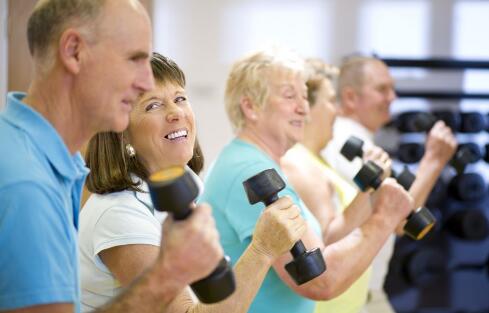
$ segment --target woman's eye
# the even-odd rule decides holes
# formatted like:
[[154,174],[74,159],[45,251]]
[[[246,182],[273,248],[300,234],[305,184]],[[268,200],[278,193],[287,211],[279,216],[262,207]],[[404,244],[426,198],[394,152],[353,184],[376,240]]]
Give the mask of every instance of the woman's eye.
[[161,104],[157,102],[153,102],[149,103],[145,108],[146,113],[147,112],[157,108],[161,106]]
[[186,97],[182,96],[178,96],[175,100],[175,103],[178,103],[183,102],[187,100]]

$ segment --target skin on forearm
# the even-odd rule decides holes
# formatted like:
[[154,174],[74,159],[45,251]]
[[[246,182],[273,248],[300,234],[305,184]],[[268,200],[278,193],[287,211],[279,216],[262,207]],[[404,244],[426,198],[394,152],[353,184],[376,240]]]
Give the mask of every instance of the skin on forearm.
[[175,276],[173,269],[165,267],[165,264],[156,263],[138,278],[119,296],[113,301],[101,308],[95,311],[96,313],[127,312],[139,312],[143,313],[166,312],[170,304],[175,298],[179,294],[184,290],[185,284],[180,281],[172,278]]
[[266,275],[272,264],[272,258],[254,248],[254,244],[250,244],[235,265],[234,270],[237,287],[234,293],[226,299],[216,304],[210,305],[196,304],[186,312],[193,313],[227,313],[232,312],[239,313],[243,313],[247,312],[261,285]]
[[342,214],[337,214],[330,224],[327,236],[322,235],[326,246],[338,241],[346,236],[356,228],[363,224],[368,218],[371,215],[372,211],[368,193],[359,192],[353,200],[343,212]]
[[385,220],[385,218],[374,213],[360,228],[356,229],[347,236],[333,244],[325,247],[319,237],[311,230],[303,237],[303,242],[308,249],[315,247],[320,247],[327,266],[327,271],[320,276],[301,286],[297,286],[282,267],[291,260],[290,255],[285,255],[275,262],[273,266],[276,272],[285,283],[297,293],[305,297],[315,300],[329,300],[339,295],[343,292],[354,282],[359,278],[368,267],[393,230],[393,226]]
[[414,206],[415,209],[424,205],[441,172],[443,170],[444,164],[440,164],[437,160],[425,155],[420,162],[416,175],[416,178],[411,187],[409,191],[414,200],[415,205]]

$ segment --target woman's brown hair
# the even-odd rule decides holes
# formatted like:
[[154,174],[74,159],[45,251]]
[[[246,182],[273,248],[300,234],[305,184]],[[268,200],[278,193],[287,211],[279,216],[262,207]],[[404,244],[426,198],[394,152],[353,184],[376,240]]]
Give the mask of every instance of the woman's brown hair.
[[[87,178],[86,186],[89,191],[94,193],[103,194],[125,190],[142,191],[140,188],[140,182],[132,180],[131,173],[144,180],[148,178],[149,174],[147,169],[138,158],[137,154],[134,156],[129,156],[125,147],[127,143],[124,138],[124,133],[104,132],[96,135],[90,140],[85,155],[85,159],[90,172]],[[151,59],[151,65],[156,84],[177,83],[180,87],[185,87],[185,76],[183,72],[173,60],[154,52]],[[196,137],[192,159],[188,162],[188,166],[197,174],[202,170],[204,163],[203,154],[199,143]]]

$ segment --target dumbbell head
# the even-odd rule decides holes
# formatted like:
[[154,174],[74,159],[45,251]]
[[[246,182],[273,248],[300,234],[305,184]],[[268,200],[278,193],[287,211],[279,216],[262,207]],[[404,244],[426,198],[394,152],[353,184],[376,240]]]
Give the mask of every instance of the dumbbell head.
[[366,191],[370,188],[376,189],[381,185],[382,179],[383,169],[372,161],[367,161],[355,176],[353,180],[360,190]]
[[484,161],[488,163],[489,163],[489,144],[486,144],[485,147]]
[[410,214],[407,219],[403,230],[406,235],[415,240],[419,240],[425,237],[430,231],[434,226],[436,222],[436,218],[431,212],[430,210],[425,207],[419,207],[416,211]]
[[[319,248],[315,248],[308,251],[305,251],[299,255],[293,253],[294,259],[290,262],[285,265],[285,269],[293,279],[297,285],[301,285],[321,275],[326,269],[326,265],[320,249]],[[301,245],[302,243],[300,240],[299,242]]]
[[411,122],[411,126],[414,132],[426,132],[430,130],[436,122],[437,121],[436,117],[432,114],[427,112],[418,112],[420,113],[416,113],[413,117],[413,121]]
[[363,140],[359,138],[354,136],[350,136],[349,138],[342,147],[340,151],[340,152],[344,157],[350,161],[351,161],[356,157],[360,157],[360,159],[363,155],[363,144],[364,144]]
[[476,112],[469,112],[465,113],[461,113],[461,125],[460,132],[467,133],[475,133],[480,132],[486,129],[486,123],[487,125],[486,117],[480,113]]
[[191,287],[200,302],[208,304],[218,302],[224,300],[234,292],[236,288],[236,283],[229,257],[225,256],[219,263],[213,272],[205,278],[191,284]]
[[417,131],[414,125],[415,118],[418,114],[422,112],[418,111],[410,111],[408,112],[404,112],[398,115],[395,123],[399,131],[405,133],[417,132]]
[[431,191],[426,202],[426,206],[430,208],[438,208],[441,206],[447,195],[447,186],[445,182],[441,179],[438,179]]
[[443,121],[449,127],[455,132],[459,131],[461,124],[461,118],[459,114],[455,112],[449,111],[438,111],[433,113],[436,118]]
[[152,174],[149,178],[148,185],[152,201],[156,210],[161,211],[167,211],[174,214],[177,219],[185,218],[191,211],[189,205],[195,200],[199,193],[198,186],[191,174],[182,167],[171,167]]
[[409,191],[416,178],[416,176],[411,172],[407,166],[404,166],[402,171],[400,173],[396,173],[393,171],[391,171],[392,175],[396,180],[405,190]]
[[275,169],[267,169],[251,177],[242,183],[248,198],[250,204],[255,204],[259,202],[264,202],[266,206],[272,203],[277,200],[277,194],[286,187],[285,183]]
[[474,143],[467,143],[459,145],[459,146],[455,154],[451,160],[449,164],[455,169],[458,174],[460,174],[464,172],[468,164],[474,163],[478,161],[482,158],[482,152],[478,145]]
[[466,209],[457,212],[451,215],[447,222],[447,227],[453,234],[462,239],[474,241],[483,240],[489,236],[489,224],[485,215],[482,211],[475,209]]
[[459,161],[467,164],[471,163],[475,163],[482,159],[482,152],[480,147],[475,143],[463,143],[465,144],[460,144],[457,149],[457,151],[454,157],[454,159],[458,159]]
[[486,188],[486,184],[482,176],[476,173],[465,173],[457,175],[450,181],[449,188],[451,194],[457,199],[463,201],[473,201],[480,200],[487,192]]
[[422,144],[416,143],[403,143],[399,145],[398,153],[398,157],[401,162],[410,164],[411,163],[416,163],[420,161],[424,154],[424,147]]
[[431,284],[447,271],[446,258],[442,252],[431,248],[428,248],[416,251],[407,257],[404,264],[404,272],[406,280],[410,283],[416,286],[426,286]]

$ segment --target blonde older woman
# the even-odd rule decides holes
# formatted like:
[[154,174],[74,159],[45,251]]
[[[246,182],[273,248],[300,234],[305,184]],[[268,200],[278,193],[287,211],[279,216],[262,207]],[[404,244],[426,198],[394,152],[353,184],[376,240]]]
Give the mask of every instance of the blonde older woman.
[[[283,51],[259,51],[234,63],[228,78],[225,97],[227,112],[237,136],[221,152],[211,169],[205,181],[206,188],[202,200],[211,204],[223,247],[228,255],[235,259],[243,253],[252,238],[252,233],[263,205],[249,205],[242,185],[243,181],[265,169],[274,168],[287,181],[279,165],[280,159],[286,151],[303,138],[305,122],[309,112],[307,96],[306,78],[302,59]],[[280,195],[289,195],[302,209],[302,213],[308,224],[308,229],[302,240],[307,248],[320,247],[328,268],[323,274],[300,286],[296,285],[283,266],[292,260],[290,253],[286,253],[275,261],[251,307],[249,312],[313,312],[316,300],[331,299],[345,290],[365,271],[373,257],[396,226],[410,211],[412,204],[410,196],[390,178],[372,195],[373,212],[367,223],[343,240],[326,247],[319,222],[303,203],[293,187],[288,183]]]

